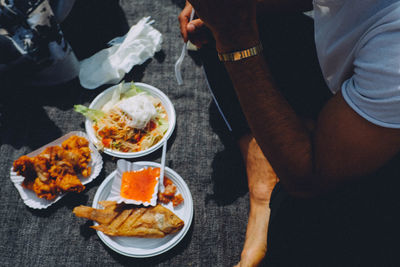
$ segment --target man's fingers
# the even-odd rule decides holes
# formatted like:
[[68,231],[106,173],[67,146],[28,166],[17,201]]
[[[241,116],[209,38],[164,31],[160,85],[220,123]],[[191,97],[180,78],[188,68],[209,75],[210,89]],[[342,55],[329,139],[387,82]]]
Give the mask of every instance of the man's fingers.
[[187,24],[187,30],[188,34],[193,34],[197,31],[203,29],[201,28],[205,27],[203,21],[200,19],[195,19]]
[[181,34],[184,40],[184,42],[187,42],[188,40],[187,26],[189,22],[190,16],[192,10],[192,6],[187,2],[185,7],[182,11],[178,17],[178,19],[180,24],[180,28]]
[[195,19],[187,25],[187,29],[188,39],[195,45],[199,48],[200,48],[205,44],[209,43],[212,38],[212,34],[202,20],[198,19]]
[[205,26],[204,22],[200,19],[195,19],[191,21],[190,20],[191,13],[193,9],[192,5],[187,0],[186,5],[178,17],[180,25],[180,29],[183,40],[186,42],[189,40],[198,47],[200,47],[204,44],[208,43],[211,38],[208,28]]

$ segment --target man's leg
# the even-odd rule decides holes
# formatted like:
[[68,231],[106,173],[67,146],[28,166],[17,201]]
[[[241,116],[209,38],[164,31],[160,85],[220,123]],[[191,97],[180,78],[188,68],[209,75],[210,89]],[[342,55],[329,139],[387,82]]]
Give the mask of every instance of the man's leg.
[[218,59],[215,50],[205,48],[200,51],[207,76],[213,93],[229,125],[226,127],[231,129],[230,134],[231,142],[238,144],[244,163],[245,163],[250,197],[250,208],[245,241],[240,262],[237,266],[255,266],[261,262],[265,255],[267,247],[267,232],[268,228],[270,211],[269,200],[271,193],[278,179],[269,163],[254,138],[251,134],[230,80],[223,65]]
[[238,266],[257,266],[263,259],[267,250],[267,239],[270,214],[270,205],[269,207],[271,193],[278,180],[277,176],[252,135],[246,135],[239,139],[239,147],[243,156],[246,166],[250,199],[250,209],[246,233],[246,237],[240,261]]

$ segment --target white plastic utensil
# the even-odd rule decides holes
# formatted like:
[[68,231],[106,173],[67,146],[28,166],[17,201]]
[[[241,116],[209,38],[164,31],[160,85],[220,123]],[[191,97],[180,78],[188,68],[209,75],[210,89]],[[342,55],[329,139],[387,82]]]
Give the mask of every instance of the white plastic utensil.
[[163,145],[162,152],[161,162],[160,173],[159,187],[159,191],[163,192],[164,190],[164,185],[163,181],[164,179],[165,163],[166,153],[167,145],[167,141],[165,140]]
[[[184,58],[186,54],[187,48],[187,43],[184,43],[180,57],[178,59],[175,64],[175,73],[178,85],[182,85],[183,83],[183,81],[181,71],[181,66]],[[192,9],[190,17],[189,22],[193,20],[195,12],[195,11],[196,10]]]

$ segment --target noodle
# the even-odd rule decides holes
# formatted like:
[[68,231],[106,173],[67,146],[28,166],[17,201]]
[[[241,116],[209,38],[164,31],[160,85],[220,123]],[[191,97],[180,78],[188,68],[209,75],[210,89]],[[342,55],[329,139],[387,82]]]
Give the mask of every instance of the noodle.
[[94,128],[96,136],[101,141],[103,146],[107,148],[124,152],[136,152],[148,149],[149,148],[161,140],[165,133],[168,126],[168,117],[166,112],[160,101],[151,96],[148,96],[156,109],[157,113],[156,117],[150,120],[143,129],[137,129],[130,126],[131,117],[115,105],[100,119],[94,122],[93,128]]

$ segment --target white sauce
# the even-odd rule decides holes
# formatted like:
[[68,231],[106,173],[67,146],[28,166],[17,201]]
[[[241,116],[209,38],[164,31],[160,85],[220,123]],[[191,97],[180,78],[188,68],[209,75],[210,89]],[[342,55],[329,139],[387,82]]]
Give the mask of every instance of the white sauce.
[[142,129],[149,123],[152,118],[156,117],[157,112],[154,106],[151,101],[145,94],[139,94],[132,97],[125,99],[121,100],[117,105],[118,109],[119,108],[129,116],[131,120],[128,124],[133,128]]

